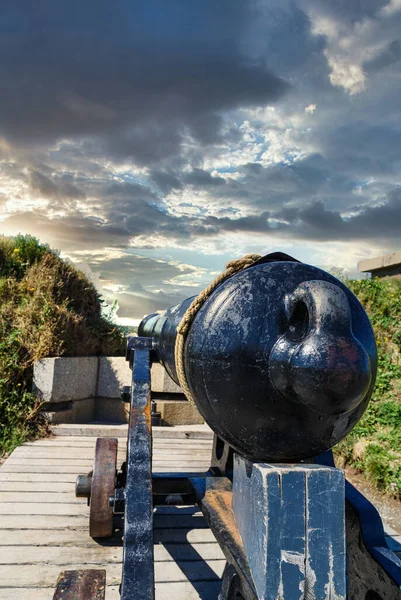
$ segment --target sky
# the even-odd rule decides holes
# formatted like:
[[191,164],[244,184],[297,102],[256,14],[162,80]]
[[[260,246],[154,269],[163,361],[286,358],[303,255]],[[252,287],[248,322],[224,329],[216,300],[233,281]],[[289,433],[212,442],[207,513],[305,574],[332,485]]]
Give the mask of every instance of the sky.
[[37,0],[20,0],[3,4],[0,25],[0,234],[30,233],[60,251],[61,255],[91,271],[101,293],[109,302],[118,298],[120,320],[136,319],[198,293],[224,268],[225,263],[246,253],[282,251],[308,263],[355,274],[360,260],[401,249],[401,0],[163,0]]

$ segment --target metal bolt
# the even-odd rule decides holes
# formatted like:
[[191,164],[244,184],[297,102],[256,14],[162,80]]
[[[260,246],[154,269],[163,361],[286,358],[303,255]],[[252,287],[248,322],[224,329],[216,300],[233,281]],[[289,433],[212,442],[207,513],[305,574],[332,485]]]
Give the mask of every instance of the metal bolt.
[[76,480],[75,493],[76,497],[90,498],[91,492],[92,477],[89,475],[79,475]]
[[128,403],[130,403],[131,399],[131,387],[129,386],[123,386],[122,390],[120,391],[120,395],[123,402]]

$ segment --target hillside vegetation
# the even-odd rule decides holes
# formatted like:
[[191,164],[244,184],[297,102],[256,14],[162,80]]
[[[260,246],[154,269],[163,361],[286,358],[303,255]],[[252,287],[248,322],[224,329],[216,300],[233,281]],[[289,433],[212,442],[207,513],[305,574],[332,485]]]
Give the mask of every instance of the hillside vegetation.
[[401,346],[401,279],[376,279],[367,280],[350,280],[345,282],[364,306],[370,318],[376,336],[379,364],[375,390],[369,406],[364,416],[352,432],[335,450],[337,466],[349,465],[361,471],[376,488],[388,494],[401,498],[401,362],[400,358]]
[[124,354],[125,340],[122,332],[101,315],[101,299],[94,286],[85,275],[63,260],[47,246],[30,236],[19,235],[14,238],[0,237],[0,454],[9,453],[16,445],[45,431],[46,426],[39,414],[39,402],[31,392],[32,386],[33,362],[47,356],[112,355]]

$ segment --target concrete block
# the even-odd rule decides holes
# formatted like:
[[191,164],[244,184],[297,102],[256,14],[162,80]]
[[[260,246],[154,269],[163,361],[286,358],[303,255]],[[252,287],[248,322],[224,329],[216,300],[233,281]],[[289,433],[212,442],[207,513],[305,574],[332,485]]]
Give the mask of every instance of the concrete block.
[[50,424],[69,424],[73,423],[84,424],[94,420],[95,410],[95,398],[91,398],[83,399],[70,402],[51,405],[51,410],[48,409],[41,411]]
[[378,270],[384,269],[388,267],[395,267],[397,266],[401,268],[401,251],[397,251],[397,252],[376,257],[370,259],[366,259],[358,262],[358,271],[361,272],[374,272]]
[[119,400],[121,399],[105,397],[97,397],[96,399],[94,420],[99,422],[106,423],[121,424],[128,423],[129,415],[130,405]]
[[172,380],[165,369],[162,365],[158,363],[153,363],[151,370],[151,389],[153,392],[168,393],[183,393],[181,388]]
[[96,388],[98,365],[98,357],[55,357],[42,359],[34,364],[33,390],[46,402],[52,402],[54,403],[85,399],[96,395]]
[[203,424],[204,420],[197,409],[192,404],[186,400],[177,401],[169,400],[156,400],[157,410],[161,412],[161,416],[163,425],[173,426],[180,425],[190,425]]
[[346,600],[345,508],[344,491],[344,473],[338,469],[317,465],[281,465],[254,463],[235,455],[234,460],[233,491],[233,510],[245,550],[259,600],[276,600],[280,598],[295,600],[305,597],[321,600],[333,599]]
[[99,366],[97,386],[97,391],[96,396],[104,398],[120,398],[120,391],[124,385],[125,386],[131,385],[132,373],[129,367],[129,364],[124,357],[99,357]]
[[[99,370],[97,388],[97,396],[105,398],[119,398],[121,387],[131,385],[132,373],[127,362],[124,357],[99,357]],[[153,392],[170,393],[182,393],[181,388],[177,386],[169,376],[162,365],[155,363],[151,369],[151,388]]]

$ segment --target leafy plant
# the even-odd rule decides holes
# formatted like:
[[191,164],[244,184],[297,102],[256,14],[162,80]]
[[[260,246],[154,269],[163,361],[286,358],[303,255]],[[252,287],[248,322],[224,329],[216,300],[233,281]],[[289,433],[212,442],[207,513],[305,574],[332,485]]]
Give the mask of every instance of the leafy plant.
[[364,306],[369,316],[376,336],[378,353],[378,370],[374,394],[366,412],[351,434],[336,447],[335,452],[338,464],[343,466],[350,465],[363,473],[377,489],[401,498],[401,361],[400,357],[401,347],[401,281],[397,279],[381,279],[375,278],[368,280],[348,280],[346,283]]
[[13,238],[0,237],[0,453],[7,453],[24,440],[40,435],[47,427],[39,412],[40,403],[32,393],[32,374],[34,362],[47,356],[112,355],[123,355],[125,348],[125,339],[121,330],[101,315],[101,299],[96,289],[83,273],[64,261],[54,252],[31,236],[19,235]]

